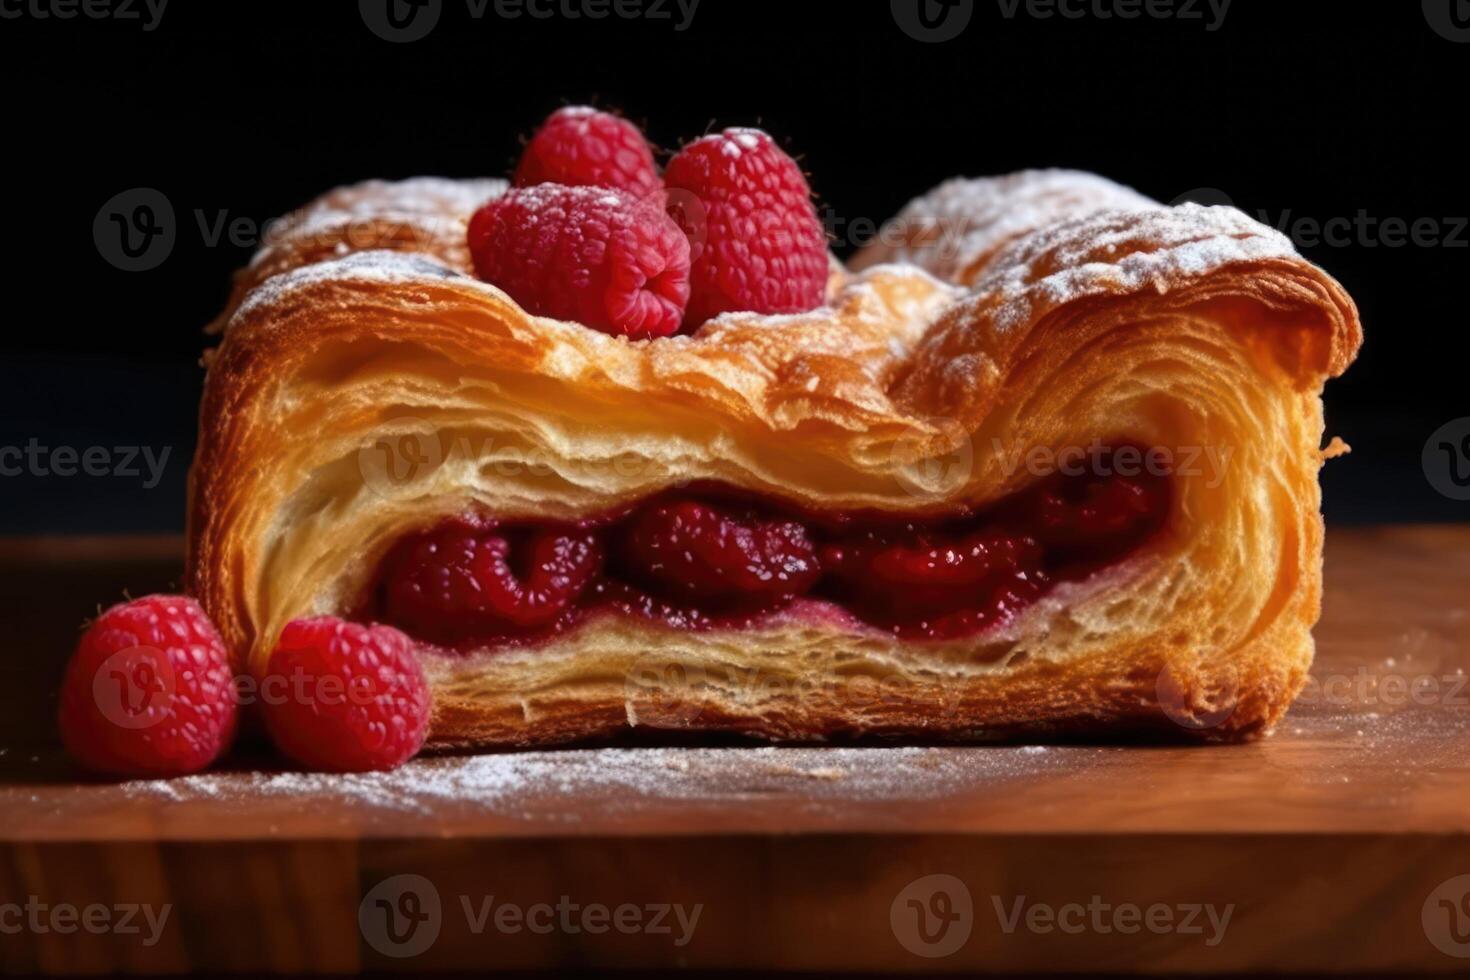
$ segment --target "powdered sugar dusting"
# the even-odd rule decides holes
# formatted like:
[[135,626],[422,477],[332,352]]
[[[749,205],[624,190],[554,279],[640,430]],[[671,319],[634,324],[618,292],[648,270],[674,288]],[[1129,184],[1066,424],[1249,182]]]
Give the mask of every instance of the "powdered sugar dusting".
[[357,248],[394,231],[426,242],[462,237],[469,217],[481,204],[506,192],[507,182],[495,178],[458,180],[434,177],[419,177],[393,182],[374,180],[339,188],[270,224],[263,247],[252,256],[251,267],[260,267],[271,262],[279,248],[300,248],[312,243],[341,241]]
[[356,219],[377,219],[388,213],[437,217],[454,214],[468,214],[487,201],[504,193],[508,186],[506,181],[494,178],[456,179],[437,177],[416,177],[398,181],[372,180],[339,188],[323,196],[286,219],[289,223],[317,219],[333,214]]
[[235,310],[232,320],[250,315],[254,310],[279,303],[292,292],[316,284],[354,280],[390,284],[403,284],[430,279],[457,278],[491,288],[425,255],[388,250],[352,252],[343,258],[299,267],[265,280],[253,289]]
[[1033,321],[1043,310],[1104,292],[1129,292],[1150,289],[1162,294],[1179,285],[1233,263],[1293,258],[1297,255],[1289,238],[1230,207],[1187,204],[1174,208],[1105,210],[1054,224],[1016,240],[1000,252],[973,287],[971,303],[995,308],[995,325],[1000,330],[1014,329]]
[[447,804],[469,804],[479,809],[512,814],[536,812],[575,796],[579,804],[646,800],[718,802],[773,795],[828,802],[937,799],[974,785],[978,779],[1007,779],[1035,773],[1051,763],[1050,749],[1033,747],[966,750],[913,747],[877,748],[613,748],[420,759],[393,772],[343,775],[289,772],[212,773],[169,780],[133,781],[121,787],[128,796],[161,798],[170,801],[291,799],[304,806],[320,800],[346,800],[385,810],[430,813]]
[[1074,218],[1108,208],[1163,209],[1161,205],[1121,185],[1091,173],[1059,169],[1024,171],[998,177],[950,179],[907,205],[884,228],[878,240],[856,256],[851,264],[855,270],[886,262],[906,262],[919,265],[940,278],[964,284],[971,283],[999,248],[1020,236],[1067,218]]

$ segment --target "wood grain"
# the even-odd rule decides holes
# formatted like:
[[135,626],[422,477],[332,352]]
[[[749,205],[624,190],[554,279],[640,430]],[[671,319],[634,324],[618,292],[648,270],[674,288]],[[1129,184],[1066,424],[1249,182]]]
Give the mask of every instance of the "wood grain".
[[[1436,886],[1470,869],[1470,527],[1393,527],[1330,534],[1327,591],[1313,683],[1273,737],[1251,745],[1091,744],[965,748],[645,748],[420,760],[398,775],[347,780],[274,773],[268,757],[246,753],[229,773],[152,785],[84,781],[57,751],[51,723],[56,679],[81,619],[128,587],[135,594],[166,587],[178,576],[176,539],[0,543],[0,600],[11,648],[0,655],[0,968],[6,972],[537,968],[586,965],[657,968],[1055,972],[1462,972],[1467,964],[1433,945],[1423,915]],[[498,903],[700,904],[702,915],[687,945],[661,933],[474,931],[473,910],[489,895]],[[993,906],[1027,902],[1234,906],[1230,925],[1217,945],[1189,932],[1004,929]],[[442,902],[439,939],[414,958],[384,956],[358,927],[359,904],[380,881],[404,873],[429,879]],[[973,933],[953,954],[930,960],[906,949],[889,918],[897,895],[913,881],[935,873],[959,878],[974,901]],[[145,947],[138,935],[5,929],[4,905],[41,902],[171,904],[173,912],[157,943]]]

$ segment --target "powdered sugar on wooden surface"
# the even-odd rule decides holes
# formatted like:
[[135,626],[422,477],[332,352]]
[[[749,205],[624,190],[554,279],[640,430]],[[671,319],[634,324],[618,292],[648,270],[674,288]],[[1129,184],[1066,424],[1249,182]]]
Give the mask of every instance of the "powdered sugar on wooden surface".
[[179,802],[238,799],[258,802],[285,797],[307,807],[320,800],[346,800],[375,808],[426,813],[446,804],[472,804],[478,808],[513,813],[542,808],[558,799],[575,799],[581,808],[591,801],[650,799],[713,802],[783,794],[831,802],[934,799],[974,785],[977,779],[1003,779],[1035,774],[1051,764],[1051,749],[1027,746],[968,751],[919,747],[871,748],[615,748],[423,758],[392,772],[344,775],[290,772],[220,772],[168,780],[141,780],[121,784],[126,795]]

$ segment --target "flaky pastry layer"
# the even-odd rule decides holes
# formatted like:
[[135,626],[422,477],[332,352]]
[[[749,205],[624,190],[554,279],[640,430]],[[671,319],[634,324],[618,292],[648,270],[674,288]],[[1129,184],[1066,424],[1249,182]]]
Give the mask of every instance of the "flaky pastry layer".
[[1138,555],[1088,581],[1061,587],[1011,622],[973,639],[909,643],[861,625],[825,603],[803,602],[748,631],[683,632],[648,622],[601,615],[546,645],[426,658],[437,701],[432,738],[438,744],[531,745],[610,737],[632,730],[726,731],[791,741],[869,735],[955,739],[1159,729],[1229,739],[1266,731],[1304,683],[1320,596],[1322,535],[1317,474],[1323,458],[1322,384],[1349,364],[1362,340],[1355,307],[1337,282],[1296,254],[1287,238],[1230,208],[1164,207],[1092,175],[1050,171],[946,184],[907,207],[875,245],[835,272],[827,306],[799,316],[724,315],[690,336],[635,343],[526,313],[497,288],[473,278],[462,240],[469,213],[501,184],[424,180],[341,188],[286,222],[239,279],[210,364],[191,488],[189,581],[243,666],[259,670],[291,618],[354,609],[386,550],[401,537],[461,513],[564,518],[597,513],[688,480],[714,480],[812,507],[920,512],[994,500],[1034,482],[1061,453],[1123,438],[1168,452],[1176,492],[1167,532]]

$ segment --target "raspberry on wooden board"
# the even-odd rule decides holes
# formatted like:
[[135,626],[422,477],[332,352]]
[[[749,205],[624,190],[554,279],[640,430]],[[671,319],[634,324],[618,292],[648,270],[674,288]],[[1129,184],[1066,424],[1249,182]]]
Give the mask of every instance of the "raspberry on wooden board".
[[225,646],[216,628],[195,600],[182,596],[150,595],[108,608],[84,633],[66,670],[60,697],[59,722],[63,742],[72,756],[88,768],[117,775],[168,776],[196,772],[208,766],[228,748],[237,726],[238,699]]
[[412,640],[392,626],[354,624],[331,616],[294,620],[285,627],[260,682],[260,702],[270,736],[281,752],[310,769],[345,772],[392,769],[416,755],[427,735],[431,705],[429,688]]

